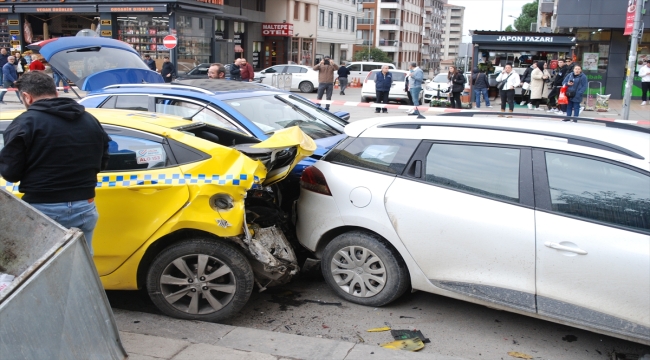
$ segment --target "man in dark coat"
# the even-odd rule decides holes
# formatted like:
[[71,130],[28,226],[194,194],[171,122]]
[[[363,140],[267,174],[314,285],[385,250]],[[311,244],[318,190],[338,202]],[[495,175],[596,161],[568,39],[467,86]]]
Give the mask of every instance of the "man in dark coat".
[[237,58],[233,64],[231,65],[230,72],[230,79],[233,80],[237,81],[241,81],[241,68],[240,70],[241,59]]
[[[389,99],[389,93],[392,85],[393,79],[392,75],[389,71],[388,65],[383,65],[380,72],[377,72],[375,80],[376,99],[376,103],[383,103],[387,106]],[[376,107],[376,113],[380,113],[380,111],[387,114],[387,108],[382,108]]]
[[144,55],[144,61],[147,66],[153,71],[157,71],[156,66],[155,60],[151,59],[150,55],[149,54],[145,54],[147,55]]
[[[566,112],[566,108],[558,110],[556,102],[556,98],[559,94],[565,77],[569,74],[569,67],[565,63],[564,59],[559,59],[555,77],[553,81],[553,87],[551,91],[548,96],[549,103],[548,104],[549,109],[548,112],[560,112],[558,111]],[[566,107],[563,105],[559,107]]]
[[174,65],[170,60],[168,56],[165,56],[164,59],[163,65],[161,70],[161,74],[163,78],[166,83],[171,83],[174,77],[176,77],[176,70]]

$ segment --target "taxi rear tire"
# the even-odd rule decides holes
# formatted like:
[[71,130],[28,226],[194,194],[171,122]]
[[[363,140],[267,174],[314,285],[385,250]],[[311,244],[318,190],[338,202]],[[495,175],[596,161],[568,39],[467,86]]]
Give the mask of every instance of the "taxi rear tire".
[[254,284],[254,276],[252,268],[246,257],[238,249],[227,243],[206,238],[199,238],[172,245],[158,254],[149,268],[146,284],[148,294],[155,305],[166,315],[181,319],[207,321],[221,321],[236,314],[247,302],[252,292]]

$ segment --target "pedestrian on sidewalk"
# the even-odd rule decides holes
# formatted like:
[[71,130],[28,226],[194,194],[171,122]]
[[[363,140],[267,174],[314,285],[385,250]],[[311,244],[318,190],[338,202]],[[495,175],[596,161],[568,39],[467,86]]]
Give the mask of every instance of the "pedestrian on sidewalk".
[[4,84],[2,71],[1,70],[8,61],[9,54],[7,52],[6,48],[0,48],[0,85]]
[[496,80],[498,85],[503,85],[500,87],[501,107],[501,112],[504,113],[506,108],[506,104],[508,105],[510,114],[514,112],[514,98],[515,88],[520,85],[520,79],[518,74],[514,71],[512,67],[512,63],[508,62],[505,67],[503,72],[499,74]]
[[568,86],[566,93],[568,99],[567,112],[567,116],[579,116],[580,110],[580,104],[582,101],[584,92],[587,90],[588,83],[587,78],[582,72],[581,66],[575,63],[573,73],[571,73],[564,79],[563,84]]
[[28,67],[26,59],[22,57],[20,52],[16,52],[14,56],[15,56],[15,62],[14,64],[16,68],[18,75],[18,80],[28,69]]
[[450,66],[448,74],[449,86],[451,90],[450,97],[451,107],[453,108],[462,109],[461,96],[462,92],[464,91],[466,80],[463,74],[454,66]]
[[[406,92],[408,99],[408,104],[406,105],[413,105],[412,97],[410,91],[410,87],[411,77],[409,73],[408,72],[405,76],[405,82],[404,80],[405,85],[404,90]],[[412,109],[407,110],[407,114],[408,113],[412,112]]]
[[[319,72],[318,76],[319,84],[317,94],[317,99],[322,100],[323,95],[326,94],[326,100],[331,100],[332,96],[333,89],[334,75],[334,71],[338,70],[339,66],[334,63],[329,56],[325,56],[323,60],[318,64],[313,67],[313,71],[314,70]],[[326,104],[324,109],[329,110],[330,108],[330,104]]]
[[231,66],[230,71],[230,79],[236,81],[241,81],[241,72],[240,67],[241,59],[237,58]]
[[[375,81],[376,95],[376,103],[382,103],[388,105],[389,98],[388,98],[391,87],[392,86],[393,78],[392,74],[389,71],[388,65],[382,65],[381,71],[377,72]],[[381,113],[379,112],[387,113],[387,108],[380,109],[380,108],[376,106],[375,113]]]
[[337,72],[340,89],[340,95],[345,95],[345,89],[347,88],[348,84],[348,77],[350,73],[349,69],[345,66],[341,65],[343,66],[340,66]]
[[162,69],[160,71],[165,83],[171,83],[173,79],[177,76],[176,73],[175,65],[171,62],[169,56],[164,56]]
[[646,105],[648,98],[648,93],[650,93],[650,61],[645,60],[643,65],[639,71],[639,76],[642,80],[642,100],[641,105]]
[[58,92],[59,83],[62,83],[62,85],[64,93],[68,93],[68,80],[63,75],[59,75],[58,71],[53,70],[53,78]]
[[[15,57],[13,56],[8,56],[8,60],[6,64],[2,67],[3,81],[3,85],[6,89],[13,88],[18,80],[18,75],[15,66],[14,67]],[[3,91],[0,91],[0,104],[5,105],[4,99],[5,93],[6,95],[7,90]],[[22,103],[22,101],[18,92],[16,92],[19,101]]]
[[522,107],[528,104],[528,108],[532,110],[532,104],[530,104],[530,89],[531,77],[532,73],[537,67],[537,63],[533,63],[531,66],[526,69],[521,77],[520,82],[522,89],[522,100],[520,104]]
[[254,79],[254,70],[251,64],[247,62],[246,58],[241,58],[240,61],[240,71],[241,81],[246,82],[252,82]]
[[481,102],[481,95],[485,101],[487,108],[491,108],[488,92],[489,86],[489,80],[487,76],[484,71],[480,71],[478,67],[475,67],[472,72],[472,79],[473,91],[475,99],[477,109],[480,108]]
[[26,73],[16,84],[27,110],[13,120],[4,133],[4,147],[0,152],[0,175],[10,182],[20,182],[19,189],[24,195],[22,199],[66,228],[76,227],[82,230],[92,255],[92,238],[98,215],[94,202],[97,174],[108,165],[108,147],[110,139],[98,121],[73,99],[59,97],[52,78],[42,71]]
[[544,88],[549,80],[550,82],[550,75],[546,69],[545,70],[546,64],[544,61],[539,61],[535,69],[531,72],[530,93],[530,99],[532,104],[532,108],[539,111],[544,110],[539,107],[543,96]]
[[147,55],[144,55],[144,63],[148,66],[150,70],[155,71],[157,71],[155,60],[153,60],[149,54],[145,54]]
[[29,65],[29,68],[30,72],[35,71],[43,71],[45,70],[45,66],[43,64],[40,60],[40,55],[36,54],[32,54],[32,60]]
[[410,71],[409,92],[410,92],[412,101],[414,106],[413,111],[408,114],[411,115],[420,115],[418,108],[419,104],[420,106],[419,100],[420,94],[422,90],[422,84],[424,79],[424,75],[422,70],[418,66],[416,62],[411,62],[409,67]]
[[548,96],[548,112],[553,113],[561,111],[557,107],[557,97],[559,94],[564,79],[568,73],[568,68],[565,64],[564,59],[558,59],[558,66],[556,70],[556,74],[552,84],[552,89]]

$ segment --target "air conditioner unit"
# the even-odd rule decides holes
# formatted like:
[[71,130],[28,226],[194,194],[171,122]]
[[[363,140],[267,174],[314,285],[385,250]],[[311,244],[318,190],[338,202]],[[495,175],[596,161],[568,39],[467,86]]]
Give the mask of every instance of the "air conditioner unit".
[[537,24],[535,23],[531,23],[530,27],[530,31],[533,32],[537,32]]

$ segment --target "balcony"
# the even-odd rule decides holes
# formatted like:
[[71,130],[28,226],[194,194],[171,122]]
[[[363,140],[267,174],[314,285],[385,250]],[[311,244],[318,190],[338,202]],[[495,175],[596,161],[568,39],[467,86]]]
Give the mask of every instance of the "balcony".
[[553,0],[547,1],[549,0],[540,2],[539,6],[540,8],[540,13],[545,14],[553,14],[555,5],[553,1]]
[[400,42],[397,40],[379,40],[379,49],[385,52],[398,52],[399,50]]
[[374,18],[357,18],[357,25],[373,25],[374,23]]
[[367,46],[373,46],[373,41],[368,39],[358,39],[357,42],[357,44]]
[[400,21],[399,19],[391,18],[381,18],[379,21],[379,30],[395,31],[399,31],[400,29]]
[[381,0],[380,3],[380,8],[395,9],[397,9],[401,7],[402,0]]

